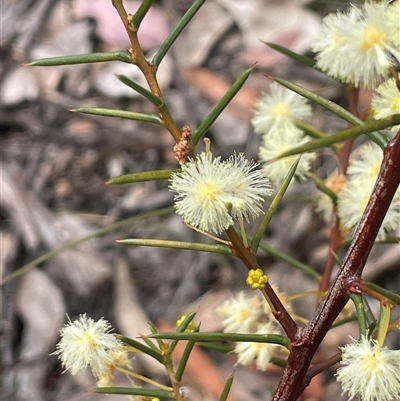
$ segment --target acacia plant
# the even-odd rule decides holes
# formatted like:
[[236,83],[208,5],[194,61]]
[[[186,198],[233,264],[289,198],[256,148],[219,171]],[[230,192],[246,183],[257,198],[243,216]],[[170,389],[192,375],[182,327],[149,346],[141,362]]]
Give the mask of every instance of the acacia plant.
[[[396,68],[400,59],[399,1],[367,1],[364,5],[326,16],[319,36],[313,43],[314,59],[274,44],[266,44],[300,63],[325,73],[347,86],[350,106],[348,110],[298,85],[278,77],[269,77],[273,82],[269,93],[257,103],[252,121],[255,131],[262,136],[258,162],[247,160],[242,153],[236,153],[226,160],[212,153],[212,146],[204,135],[249,77],[254,67],[244,71],[198,127],[178,127],[157,81],[157,71],[165,55],[206,0],[195,0],[151,60],[146,59],[138,39],[141,22],[152,5],[153,0],[143,0],[135,15],[127,14],[122,0],[111,0],[129,37],[131,48],[117,52],[83,54],[32,61],[29,66],[47,66],[114,61],[128,63],[142,72],[149,87],[144,88],[125,76],[118,76],[120,81],[142,95],[158,109],[157,114],[146,114],[134,111],[87,107],[74,110],[80,113],[137,120],[160,125],[171,134],[176,143],[174,150],[179,168],[175,170],[149,171],[115,177],[108,182],[115,185],[150,180],[170,180],[170,188],[175,194],[175,210],[189,227],[213,238],[215,244],[146,239],[127,239],[119,241],[129,246],[157,246],[219,253],[239,258],[248,272],[246,283],[261,297],[240,294],[219,307],[224,333],[202,332],[194,322],[194,313],[182,317],[176,332],[162,333],[151,327],[152,334],[144,338],[145,344],[110,332],[111,327],[106,320],[94,321],[85,315],[67,323],[61,332],[61,339],[56,351],[65,369],[76,375],[89,366],[99,382],[95,392],[130,395],[150,399],[156,397],[180,401],[190,397],[180,385],[190,353],[196,342],[213,342],[217,344],[228,342],[242,364],[256,363],[257,367],[265,370],[271,362],[282,365],[282,375],[272,401],[296,401],[315,375],[341,362],[336,377],[351,399],[390,401],[400,397],[400,350],[389,350],[385,344],[388,332],[399,331],[400,322],[391,318],[391,310],[400,304],[400,296],[362,278],[364,266],[376,240],[398,242],[400,238],[388,237],[400,223],[400,80]],[[329,252],[322,274],[275,249],[265,242],[264,234],[289,185],[295,180],[313,180],[320,192],[318,208],[330,226]],[[260,248],[314,278],[321,299],[310,321],[298,320],[286,298],[268,279],[256,257]],[[358,320],[359,335],[327,359],[314,362],[313,357],[331,326],[347,322],[339,316],[350,298],[354,304],[353,320]],[[146,353],[164,365],[170,378],[170,387],[132,372],[128,354],[133,350]],[[329,135],[310,125],[311,104],[318,104],[349,123],[349,128]],[[336,154],[337,170],[329,177],[319,177],[310,170],[319,150],[328,147]],[[113,381],[115,369],[145,382],[145,387],[118,388]],[[371,108],[364,116],[358,115],[358,92],[363,87],[374,90]],[[172,356],[179,340],[189,340],[179,364],[175,367]],[[375,317],[367,304],[371,296],[380,302],[380,311]],[[246,230],[246,223],[262,215],[261,222],[252,234]],[[364,143],[350,158],[356,137],[364,137]],[[232,380],[231,376],[219,400],[227,399]],[[207,151],[198,153],[196,146],[204,138]],[[344,261],[337,256],[339,249],[349,246]],[[266,198],[273,196],[267,211],[264,205]]]

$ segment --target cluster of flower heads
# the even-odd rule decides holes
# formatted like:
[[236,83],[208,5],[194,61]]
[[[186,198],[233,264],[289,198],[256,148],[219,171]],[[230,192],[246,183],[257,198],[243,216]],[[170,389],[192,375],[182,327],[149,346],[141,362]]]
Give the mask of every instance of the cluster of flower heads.
[[[217,310],[222,319],[223,328],[224,332],[234,333],[261,334],[282,334],[275,319],[270,310],[266,301],[256,296],[251,297],[243,292],[239,292],[237,295],[224,302]],[[272,357],[277,354],[285,351],[282,346],[270,343],[246,342],[238,342],[234,351],[238,357],[238,363],[244,365],[250,365],[255,359],[257,368],[261,370],[266,370]],[[286,300],[284,294],[279,293],[279,297],[288,309],[291,310],[290,306]]]
[[365,87],[375,89],[378,84],[389,76],[390,70],[400,58],[400,9],[398,0],[392,1],[387,0],[379,1],[368,0],[360,9],[352,5],[347,12],[330,14],[324,18],[322,31],[315,41],[312,47],[316,53],[317,67],[328,74],[346,83],[350,83],[357,87]]
[[[360,157],[351,159],[348,169],[348,175],[347,180],[342,189],[338,201],[338,211],[342,226],[347,231],[353,230],[360,220],[373,190],[379,172],[383,157],[382,149],[373,143],[367,143],[356,150]],[[378,236],[379,241],[384,239],[387,233],[397,228],[400,223],[400,189],[398,189],[381,226]]]
[[357,341],[353,339],[352,343],[341,347],[342,355],[341,367],[337,370],[336,376],[342,387],[343,391],[348,393],[350,401],[359,397],[364,401],[388,401],[395,400],[400,398],[400,350],[391,350],[386,347],[381,347],[377,341],[363,337]]
[[[277,185],[281,184],[290,168],[297,159],[297,155],[274,160],[279,155],[295,146],[303,145],[309,141],[301,129],[296,126],[296,120],[306,121],[310,118],[312,110],[310,106],[304,98],[282,86],[275,82],[270,85],[270,93],[264,96],[255,106],[255,113],[252,122],[255,132],[262,134],[262,142],[259,151],[259,158],[264,163],[263,167],[265,172],[271,179]],[[315,153],[307,153],[302,155],[296,171],[296,176],[300,179],[304,179],[311,166],[312,161],[315,159]]]
[[63,367],[73,375],[81,374],[89,367],[98,381],[97,384],[100,387],[106,387],[113,386],[113,373],[116,367],[131,368],[131,364],[128,355],[127,351],[124,346],[117,338],[116,334],[110,332],[112,328],[108,321],[103,319],[95,321],[84,314],[74,321],[70,321],[61,329],[61,339],[54,354],[59,356]]
[[234,224],[234,219],[244,218],[248,221],[255,218],[262,213],[262,204],[268,196],[272,194],[270,182],[261,170],[257,169],[258,164],[248,160],[241,154],[231,156],[228,160],[222,161],[220,157],[213,158],[211,152],[202,152],[197,158],[181,165],[182,172],[172,174],[170,188],[175,193],[175,207],[178,214],[182,216],[186,223],[201,231],[219,234]]

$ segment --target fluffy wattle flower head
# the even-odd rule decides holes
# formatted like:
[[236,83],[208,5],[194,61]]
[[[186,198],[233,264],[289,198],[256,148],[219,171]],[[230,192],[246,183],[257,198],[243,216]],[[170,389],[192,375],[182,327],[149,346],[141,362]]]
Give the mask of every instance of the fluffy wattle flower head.
[[[390,79],[383,83],[376,89],[376,93],[372,99],[371,105],[373,112],[374,118],[378,119],[388,117],[394,114],[400,113],[400,92],[397,86],[394,78],[390,78]],[[396,125],[390,128],[392,131],[396,132],[400,129],[400,125]]]
[[219,307],[217,309],[218,314],[222,317],[223,331],[226,332],[248,333],[255,329],[256,324],[263,313],[262,303],[258,297],[249,297],[243,292],[239,292],[236,296],[231,298],[226,301]]
[[399,14],[397,1],[390,4],[388,0],[384,0],[380,2],[373,2],[368,0],[361,9],[353,7],[345,14],[328,15],[323,21],[322,33],[315,41],[312,48],[317,54],[316,58],[318,67],[332,76],[359,87],[375,88],[380,81],[389,75],[389,68],[395,65],[395,61],[400,59],[400,45],[398,37],[400,32],[397,18],[397,25],[393,22]]
[[[348,231],[354,229],[361,219],[374,187],[374,181],[365,179],[359,177],[355,177],[348,180],[343,189],[338,200],[338,211],[343,228]],[[386,237],[388,232],[392,231],[398,228],[400,223],[400,190],[397,190],[392,202],[384,219],[378,234],[377,239],[383,241]]]
[[[331,197],[319,190],[317,197],[317,206],[316,211],[322,214],[323,219],[328,223],[331,222],[334,205]],[[346,177],[342,174],[333,175],[327,179],[325,185],[330,189],[337,195],[340,194],[346,181]]]
[[[299,146],[308,143],[309,141],[303,134],[303,132],[294,126],[293,126],[281,131],[277,130],[270,135],[264,136],[263,141],[259,149],[259,157],[262,162],[264,162],[263,167],[265,173],[275,184],[280,185],[283,181],[291,166],[294,164],[298,157],[298,155],[289,156],[272,161],[275,158],[279,156],[284,152],[289,150],[295,146]],[[304,179],[307,177],[306,173],[311,170],[312,162],[317,156],[314,152],[303,153],[296,171],[295,176],[300,179]]]
[[343,392],[347,392],[349,396],[349,400],[359,397],[364,401],[389,401],[398,399],[400,395],[400,350],[390,350],[386,347],[381,347],[376,340],[371,340],[363,337],[358,341],[353,339],[353,343],[341,347],[342,353],[342,366],[337,371],[336,376],[342,387]]
[[[217,310],[223,321],[224,332],[229,332],[253,334],[281,334],[278,327],[274,316],[266,301],[256,296],[251,297],[240,291],[237,295],[227,300]],[[255,360],[258,369],[265,370],[270,362],[271,357],[285,349],[281,346],[273,343],[241,342],[237,342],[234,352],[238,355],[238,364],[247,365],[251,363]],[[290,314],[293,312],[290,304],[285,294],[280,292],[277,287],[273,286],[275,292]]]
[[113,329],[107,320],[101,319],[97,322],[83,314],[73,322],[69,321],[61,330],[61,339],[54,354],[58,355],[64,368],[74,375],[84,372],[87,367],[91,369],[93,373],[98,379],[106,376],[110,373],[110,368],[114,363],[114,357],[122,353],[126,354],[122,343],[117,339],[116,335],[109,332]]
[[272,195],[273,191],[270,182],[261,170],[257,169],[258,164],[253,161],[249,161],[245,158],[243,153],[238,154],[240,155],[233,154],[226,163],[232,171],[234,171],[238,178],[232,187],[231,192],[233,196],[231,204],[231,213],[234,218],[239,218],[240,215],[244,217],[249,222],[250,218],[255,218],[262,213],[262,204],[267,196]]
[[338,200],[338,211],[343,228],[347,232],[353,230],[360,220],[366,207],[374,186],[374,181],[358,178],[353,179],[349,179],[344,186],[342,191]]
[[229,190],[233,184],[232,178],[228,173],[226,167],[219,157],[213,159],[211,154],[202,152],[196,160],[191,160],[187,163],[181,165],[183,172],[174,174],[171,178],[171,184],[169,188],[173,191],[178,193],[175,196],[175,207],[178,214],[182,216],[187,223],[202,231],[220,233],[235,223],[228,210],[232,199]]
[[[345,230],[352,230],[359,222],[363,214],[374,187],[380,168],[382,162],[383,154],[382,150],[375,144],[368,143],[362,146],[360,152],[360,157],[357,159],[351,159],[348,170],[348,180],[339,196],[338,203],[338,210],[342,225]],[[384,240],[388,232],[396,229],[400,223],[400,190],[398,189],[390,206],[378,234],[378,240]]]
[[306,99],[275,82],[270,85],[270,93],[262,97],[255,105],[255,114],[251,121],[254,128],[255,132],[263,134],[268,134],[269,130],[275,127],[284,128],[288,125],[294,125],[294,120],[308,120],[311,115],[312,110]]
[[344,79],[343,72],[345,69],[347,60],[346,59],[345,46],[349,39],[346,30],[346,26],[354,25],[357,20],[357,16],[358,12],[353,8],[348,14],[341,13],[331,14],[327,15],[323,20],[323,22],[320,35],[315,40],[312,46],[312,50],[317,53],[316,58],[318,68],[337,78]]
[[[248,365],[254,361],[252,360],[256,360],[256,365],[258,369],[262,370],[266,370],[270,362],[272,356],[277,352],[283,348],[279,345],[271,343],[247,342],[239,342],[236,346],[234,351],[237,355],[238,359],[237,363],[243,365]],[[255,334],[278,334],[279,332],[276,327],[274,322],[271,321],[264,324],[260,324]]]
[[132,369],[131,361],[128,356],[128,353],[125,348],[124,348],[112,353],[111,355],[112,361],[107,363],[107,370],[102,373],[97,382],[97,387],[111,387],[115,386],[114,381],[114,370],[118,367]]
[[355,153],[359,153],[358,158],[351,158],[349,165],[347,172],[351,178],[360,178],[370,180],[375,182],[379,173],[383,158],[383,152],[381,148],[377,145],[375,143],[369,142],[356,149]]
[[264,175],[263,170],[256,170],[257,164],[246,160],[242,154],[232,156],[228,161],[223,161],[218,157],[213,159],[211,153],[202,152],[195,161],[194,159],[182,165],[182,172],[173,174],[171,178],[170,190],[176,192],[175,201],[175,207],[178,214],[182,216],[185,222],[202,231],[211,232],[219,234],[230,226],[234,224],[234,219],[241,215],[247,219],[254,218],[262,213],[261,204],[272,192],[269,180]]

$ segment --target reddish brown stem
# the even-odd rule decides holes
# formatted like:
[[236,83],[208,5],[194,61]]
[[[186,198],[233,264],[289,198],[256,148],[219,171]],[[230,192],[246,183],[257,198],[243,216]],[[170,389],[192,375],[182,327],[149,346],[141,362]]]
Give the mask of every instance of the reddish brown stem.
[[328,368],[340,362],[342,358],[342,357],[341,353],[338,353],[325,360],[315,364],[310,368],[308,370],[305,381],[310,382],[313,377],[320,373],[324,371]]
[[384,160],[373,192],[358,227],[352,243],[343,264],[326,297],[320,304],[310,323],[299,332],[292,344],[292,350],[277,390],[272,401],[296,401],[300,396],[309,383],[309,379],[306,375],[313,357],[317,349],[330,327],[345,305],[349,298],[349,286],[356,280],[360,278],[367,259],[384,218],[400,182],[400,130],[384,150]]
[[[275,310],[273,311],[274,315],[281,325],[290,340],[292,340],[296,337],[298,330],[298,326],[286,309],[269,283],[267,283],[265,289],[268,297]],[[247,249],[232,226],[225,230],[232,244],[231,247],[234,254],[241,259],[248,269],[257,269],[259,266],[254,254],[248,247]]]
[[362,280],[358,279],[357,279],[352,282],[349,283],[350,289],[353,292],[355,292],[367,294],[372,297],[376,299],[383,305],[389,304],[394,306],[393,302],[383,295],[375,291],[364,284]]
[[296,338],[299,328],[297,324],[293,319],[284,306],[270,284],[266,283],[265,292],[266,292],[271,303],[275,309],[272,312],[275,317],[281,325],[285,332],[288,337],[291,341]]
[[329,288],[331,278],[333,269],[336,262],[335,255],[337,251],[340,247],[342,243],[342,240],[340,232],[340,223],[336,209],[333,217],[334,221],[330,232],[329,251],[322,276],[320,280],[319,290],[321,294],[324,294]]

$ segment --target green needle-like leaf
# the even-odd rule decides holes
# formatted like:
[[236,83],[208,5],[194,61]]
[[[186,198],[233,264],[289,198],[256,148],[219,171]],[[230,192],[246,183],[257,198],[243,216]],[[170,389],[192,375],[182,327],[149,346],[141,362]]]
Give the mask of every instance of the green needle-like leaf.
[[373,312],[369,304],[367,297],[364,296],[364,311],[366,318],[367,325],[367,329],[368,333],[372,333],[375,329],[376,327],[377,321]]
[[182,322],[177,329],[177,332],[185,332],[185,331],[193,320],[196,315],[196,312],[190,312],[185,318]]
[[146,338],[143,338],[142,336],[143,341],[147,344],[149,348],[153,349],[154,351],[158,353],[159,352],[159,348],[157,348],[157,347],[150,339]]
[[165,332],[154,334],[148,336],[149,338],[160,339],[183,340],[190,340],[198,342],[207,341],[239,342],[246,342],[269,343],[281,345],[287,348],[290,346],[290,340],[285,336],[273,334],[252,334],[236,333],[198,332],[200,333],[192,332],[190,333]]
[[[181,324],[178,327],[176,332],[180,333],[185,332],[185,331],[194,318],[196,314],[196,312],[190,312],[192,313],[188,314]],[[171,350],[172,351],[174,350],[178,342],[178,340],[172,340],[169,345],[169,347]]]
[[158,107],[162,105],[163,104],[163,100],[157,96],[152,93],[148,90],[135,82],[128,77],[124,75],[117,75],[117,78],[126,85],[128,86],[143,96],[151,102]]
[[154,389],[150,389],[131,387],[99,387],[93,390],[96,393],[107,394],[130,395],[136,395],[148,397],[155,397],[161,399],[175,399],[173,393],[163,390]]
[[271,357],[271,358],[270,362],[275,365],[280,367],[285,368],[287,364],[287,360],[281,358],[275,357]]
[[228,379],[225,384],[224,388],[219,399],[219,401],[226,401],[228,397],[231,387],[233,383],[234,375],[232,374]]
[[152,63],[158,67],[168,51],[172,45],[176,40],[180,34],[200,8],[206,0],[196,0],[190,7],[187,11],[183,16],[164,42],[153,58]]
[[123,336],[118,336],[119,339],[124,343],[148,355],[159,361],[161,363],[163,363],[164,358],[158,350],[156,352],[153,348],[149,347],[142,343],[133,339]]
[[135,29],[139,28],[140,25],[143,19],[146,15],[152,5],[154,1],[155,0],[143,0],[141,4],[136,12],[132,17],[131,26]]
[[[176,372],[175,377],[178,383],[179,382],[183,379],[182,378],[184,372],[189,358],[192,350],[195,345],[195,341],[191,340],[187,342],[187,344],[183,353],[177,369]],[[197,333],[199,330],[198,326],[195,330]]]
[[314,280],[319,280],[321,275],[309,266],[303,263],[281,251],[265,243],[260,243],[259,248],[260,248],[274,257],[285,262],[289,265],[303,272],[309,277]]
[[108,117],[114,117],[128,119],[140,121],[153,123],[161,125],[162,122],[160,116],[153,114],[147,114],[115,109],[98,108],[90,107],[80,107],[82,108],[73,109],[69,110],[73,112],[78,112],[83,114],[87,114],[103,116]]
[[395,114],[391,116],[383,119],[375,120],[369,120],[362,125],[358,125],[339,132],[321,139],[318,139],[297,147],[295,147],[287,151],[280,154],[276,159],[303,153],[314,150],[347,140],[348,139],[355,138],[361,135],[367,134],[377,130],[384,129],[397,124],[400,124],[400,114]]
[[[158,332],[157,328],[154,325],[150,324],[149,325],[150,329],[152,333],[153,334],[157,334]],[[158,344],[160,349],[163,349],[164,345],[164,342],[160,339],[156,339],[156,340]],[[148,338],[144,337],[142,337],[145,342],[150,346],[150,340]],[[149,342],[145,341],[148,340]]]
[[195,146],[202,137],[203,137],[214,122],[230,102],[246,81],[250,75],[254,67],[254,65],[243,73],[239,77],[219,102],[205,119],[198,127],[193,134],[192,138],[192,142]]
[[383,345],[385,343],[385,339],[387,334],[390,322],[392,305],[391,305],[387,303],[385,304],[381,304],[380,307],[380,314],[378,322],[377,333],[377,339],[378,343]]
[[[366,123],[355,116],[347,110],[338,105],[330,100],[324,98],[305,88],[301,86],[280,78],[270,77],[272,79],[287,88],[312,101],[331,111],[340,117],[354,125],[362,125]],[[388,144],[388,140],[382,133],[378,132],[371,132],[371,131],[367,133],[367,136],[379,146],[383,148]]]
[[337,203],[338,197],[336,193],[334,192],[326,185],[324,180],[323,180],[315,174],[311,172],[308,172],[308,176],[315,181],[316,185],[317,188],[331,198],[334,204],[336,205]]
[[215,245],[199,243],[179,241],[164,240],[146,239],[125,239],[116,241],[119,243],[135,246],[146,246],[157,247],[170,248],[192,250],[207,252],[218,253],[228,255],[232,255],[231,250],[229,246],[221,244],[217,244]]
[[271,48],[287,56],[296,61],[300,62],[300,63],[310,67],[314,67],[316,63],[315,60],[306,56],[296,53],[289,49],[280,45],[274,43],[266,42],[262,42],[264,43]]
[[335,320],[331,327],[332,328],[338,327],[348,323],[351,322],[357,321],[357,317],[355,313],[354,315],[341,319],[339,319]]
[[173,170],[163,170],[134,173],[118,176],[113,178],[106,182],[107,185],[114,184],[125,184],[150,181],[161,180],[169,179],[173,173],[180,172],[180,169],[175,169]]
[[367,281],[363,281],[364,284],[369,288],[385,297],[396,305],[400,305],[400,295],[394,293],[372,282]]
[[76,64],[91,63],[113,61],[121,61],[127,63],[131,63],[131,58],[130,54],[126,51],[115,51],[117,52],[103,53],[93,53],[63,56],[48,58],[41,59],[30,62],[25,66],[45,66],[43,67],[53,66],[72,65]]
[[208,349],[215,350],[222,353],[229,353],[233,351],[234,349],[235,348],[231,345],[224,344],[220,343],[204,342],[198,342],[198,345],[204,348]]
[[[328,134],[325,133],[312,126],[309,124],[299,120],[296,120],[295,125],[299,128],[303,131],[304,131],[304,133],[312,138],[320,139],[328,137]],[[331,145],[331,147],[334,151],[336,153],[338,152],[339,148],[337,145]]]
[[352,293],[350,297],[354,304],[357,313],[357,317],[360,335],[366,336],[367,329],[366,318],[364,310],[364,299],[362,294]]
[[261,239],[267,228],[269,223],[277,209],[291,181],[296,171],[300,159],[298,159],[291,167],[288,172],[281,187],[276,195],[273,200],[268,210],[260,224],[255,235],[253,237],[251,241],[251,246],[256,253],[261,240]]

